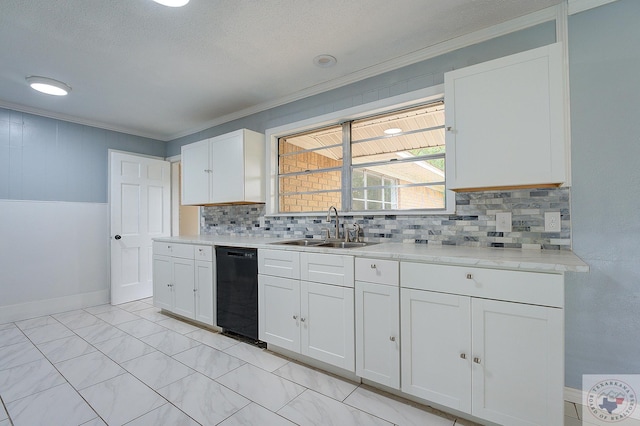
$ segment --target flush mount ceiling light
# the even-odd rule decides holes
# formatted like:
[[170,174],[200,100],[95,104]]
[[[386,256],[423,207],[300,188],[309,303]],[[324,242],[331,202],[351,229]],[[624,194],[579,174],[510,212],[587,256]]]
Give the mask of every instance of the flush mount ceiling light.
[[324,54],[316,56],[313,60],[313,63],[318,67],[322,68],[326,68],[334,66],[337,62],[337,59],[333,56]]
[[62,82],[52,79],[46,77],[34,76],[30,76],[26,78],[26,80],[31,88],[42,93],[48,94],[56,96],[64,96],[68,94],[71,90],[70,86]]
[[190,0],[152,0],[155,1],[155,2],[165,6],[172,7],[181,7],[186,5]]
[[384,130],[384,132],[387,135],[394,135],[398,134],[402,132],[402,129],[398,128],[391,128]]

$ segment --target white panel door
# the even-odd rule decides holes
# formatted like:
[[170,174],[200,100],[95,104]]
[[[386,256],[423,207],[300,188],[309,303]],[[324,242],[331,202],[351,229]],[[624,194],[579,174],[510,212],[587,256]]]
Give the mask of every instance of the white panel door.
[[301,319],[301,353],[327,363],[350,371],[355,372],[354,288],[351,288],[301,281]]
[[356,375],[398,389],[400,385],[400,348],[399,287],[356,281],[355,288],[356,334]]
[[118,304],[152,296],[153,292],[152,279],[152,238],[170,235],[170,163],[162,160],[117,152],[110,152],[110,171],[111,261],[111,304]]
[[258,325],[259,339],[273,345],[296,352],[300,352],[300,284],[299,280],[258,274],[258,308],[259,318]]
[[470,297],[408,289],[401,289],[401,341],[402,391],[467,413],[471,411],[471,351]]
[[472,299],[473,346],[472,371],[473,392],[472,414],[490,421],[507,425],[563,425],[563,389],[564,385],[563,362],[563,313],[561,309],[481,299]]

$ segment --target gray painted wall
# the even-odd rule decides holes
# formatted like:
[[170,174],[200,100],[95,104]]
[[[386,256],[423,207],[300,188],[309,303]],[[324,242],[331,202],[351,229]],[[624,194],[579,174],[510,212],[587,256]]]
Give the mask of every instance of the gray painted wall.
[[107,203],[108,197],[108,149],[114,149],[155,156],[164,157],[166,145],[164,142],[96,128],[0,108],[0,199],[54,201]]
[[640,221],[638,217],[640,210],[640,120],[640,85],[638,81],[640,74],[640,3],[636,0],[622,0],[571,16],[569,22],[572,135],[572,228],[574,252],[590,265],[590,274],[571,274],[567,275],[565,319],[566,386],[581,389],[581,374],[640,374]]

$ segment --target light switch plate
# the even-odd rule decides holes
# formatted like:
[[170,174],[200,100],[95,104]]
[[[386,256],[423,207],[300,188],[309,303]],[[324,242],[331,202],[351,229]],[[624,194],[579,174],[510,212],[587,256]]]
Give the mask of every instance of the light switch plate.
[[512,216],[511,212],[500,212],[496,214],[496,232],[512,232]]
[[545,232],[561,232],[561,216],[560,212],[545,212]]

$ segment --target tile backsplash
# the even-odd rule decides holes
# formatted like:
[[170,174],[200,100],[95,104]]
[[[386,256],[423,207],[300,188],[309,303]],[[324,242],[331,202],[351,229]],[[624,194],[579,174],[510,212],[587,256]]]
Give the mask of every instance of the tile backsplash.
[[[571,248],[570,188],[552,188],[548,189],[523,189],[504,191],[488,191],[456,194],[456,213],[451,215],[340,215],[340,228],[345,223],[350,227],[354,222],[361,225],[365,242],[398,242],[440,245],[456,245],[486,247],[525,248],[536,248],[562,250]],[[327,228],[333,230],[332,224],[327,223],[325,215],[315,216],[265,216],[265,205],[235,205],[231,206],[208,206],[201,209],[201,233],[212,235],[235,235],[286,238],[322,238]],[[544,232],[544,212],[561,212],[561,232]],[[496,212],[512,212],[512,232],[496,232]]]

